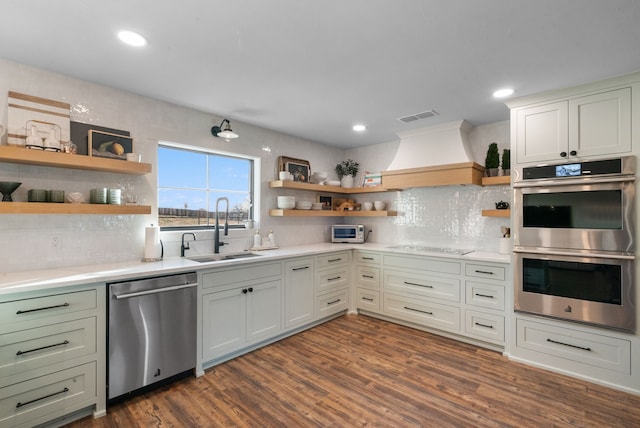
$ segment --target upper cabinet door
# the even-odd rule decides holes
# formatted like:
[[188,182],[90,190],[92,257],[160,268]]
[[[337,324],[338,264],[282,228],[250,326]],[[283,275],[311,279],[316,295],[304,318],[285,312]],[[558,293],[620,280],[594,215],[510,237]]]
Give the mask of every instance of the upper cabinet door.
[[516,129],[517,163],[525,163],[551,161],[565,158],[568,154],[568,103],[565,101],[530,107],[521,108],[516,111]]
[[575,151],[577,157],[585,157],[626,153],[631,152],[631,88],[622,88],[622,89],[605,92],[569,100],[569,152]]

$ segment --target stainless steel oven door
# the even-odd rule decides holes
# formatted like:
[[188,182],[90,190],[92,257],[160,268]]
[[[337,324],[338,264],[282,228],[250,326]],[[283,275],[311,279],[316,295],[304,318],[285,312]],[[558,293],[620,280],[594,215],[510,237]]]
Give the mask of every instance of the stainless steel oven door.
[[514,184],[514,246],[538,247],[595,251],[607,251],[633,254],[635,250],[635,177],[616,177],[596,180],[583,179],[549,180]]
[[635,300],[633,283],[634,275],[634,256],[620,256],[558,252],[551,252],[547,249],[528,249],[514,248],[515,278],[514,302],[516,311],[624,330],[635,331]]

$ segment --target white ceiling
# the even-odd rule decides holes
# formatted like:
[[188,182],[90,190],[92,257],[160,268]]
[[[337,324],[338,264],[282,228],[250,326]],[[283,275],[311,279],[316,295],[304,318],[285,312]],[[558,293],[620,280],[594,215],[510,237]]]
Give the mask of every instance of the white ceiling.
[[[495,89],[513,85],[518,96],[565,87],[640,70],[640,0],[179,0],[55,0],[3,0],[0,12],[0,57],[197,109],[237,122],[244,122],[344,148],[397,140],[395,133],[464,118],[474,125],[509,119],[507,107],[490,96]],[[114,34],[121,29],[137,30],[149,39],[146,48],[131,48],[120,43]],[[441,115],[411,124],[404,124],[396,118],[433,109]],[[365,123],[369,129],[361,135],[351,131],[352,124]],[[242,136],[242,123],[233,128]]]

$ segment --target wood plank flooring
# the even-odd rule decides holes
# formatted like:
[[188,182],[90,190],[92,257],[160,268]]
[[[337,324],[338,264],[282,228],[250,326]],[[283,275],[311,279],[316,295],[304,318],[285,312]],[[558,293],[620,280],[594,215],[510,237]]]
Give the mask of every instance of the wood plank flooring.
[[108,427],[434,427],[640,427],[640,397],[509,361],[499,353],[361,315],[346,315],[208,370],[201,378],[189,378],[108,408],[108,416],[94,420],[89,417],[71,424],[69,428]]

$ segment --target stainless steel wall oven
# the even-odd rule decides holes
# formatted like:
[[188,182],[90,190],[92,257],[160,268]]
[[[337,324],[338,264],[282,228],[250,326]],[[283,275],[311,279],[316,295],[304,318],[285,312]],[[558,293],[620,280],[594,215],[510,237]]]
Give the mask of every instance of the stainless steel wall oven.
[[635,157],[620,158],[576,163],[527,167],[516,170],[514,185],[514,246],[516,279],[515,284],[515,310],[525,312],[624,330],[635,331],[635,291],[634,280],[635,258]]

